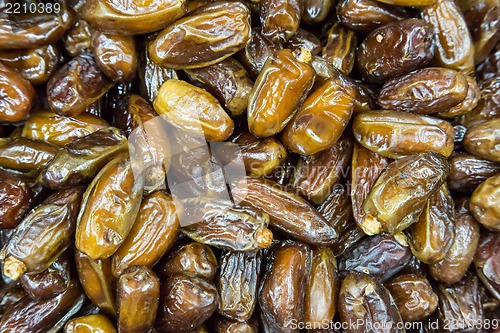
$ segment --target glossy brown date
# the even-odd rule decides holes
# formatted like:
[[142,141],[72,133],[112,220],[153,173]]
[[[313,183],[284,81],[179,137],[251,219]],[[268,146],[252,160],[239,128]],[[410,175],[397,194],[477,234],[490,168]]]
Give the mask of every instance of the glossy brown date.
[[408,230],[410,248],[415,256],[421,261],[428,264],[435,263],[443,260],[452,245],[454,239],[455,231],[454,220],[455,222],[455,211],[454,202],[448,189],[448,187],[445,182],[436,193],[431,195],[427,203],[419,217],[417,222],[411,225]]
[[29,211],[33,208],[36,203],[35,196],[30,186],[29,179],[11,172],[0,170],[0,177],[2,181],[0,184],[0,229],[8,229],[15,228],[22,220]]
[[89,24],[83,19],[78,19],[62,38],[63,46],[67,53],[72,57],[74,57],[83,52],[90,50],[91,46],[91,32]]
[[298,49],[293,51],[289,49],[284,49],[279,51],[273,56],[269,57],[260,73],[250,94],[249,99],[247,113],[248,125],[251,133],[258,137],[267,137],[273,135],[282,131],[291,119],[305,99],[314,82],[315,72],[310,64],[311,60],[311,53],[304,49]]
[[500,77],[494,77],[494,78],[479,82],[479,86],[481,90],[481,96],[476,107],[473,110],[458,118],[460,124],[469,127],[491,119],[498,118],[500,114],[499,110],[500,100]]
[[474,47],[470,33],[460,9],[454,0],[445,0],[441,1],[436,1],[435,4],[421,8],[421,18],[433,26],[437,36],[435,40],[436,44],[436,50],[434,58],[434,64],[443,67],[459,71],[465,74],[471,74],[474,70]]
[[432,286],[425,276],[413,274],[401,274],[388,281],[385,285],[392,295],[401,315],[402,319],[407,322],[412,322],[425,319],[435,311],[438,303],[438,297],[434,292]]
[[316,204],[322,204],[329,195],[337,182],[346,172],[351,156],[353,143],[351,138],[347,137],[343,137],[332,147],[320,153],[311,159],[299,159],[293,176],[290,185],[297,190],[298,193],[310,201]]
[[271,245],[273,237],[272,233],[267,227],[269,223],[269,215],[256,209],[232,204],[232,202],[223,200],[213,200],[209,198],[200,198],[196,198],[183,200],[184,208],[184,212],[181,222],[181,231],[189,237],[200,243],[224,249],[235,251],[256,251],[261,248],[265,248]]
[[487,179],[480,185],[476,189],[471,196],[470,205],[470,211],[477,221],[487,228],[500,233],[500,207],[499,203],[500,195],[500,173]]
[[240,181],[234,189],[232,193],[234,199],[243,204],[248,205],[269,214],[270,218],[270,225],[280,230],[301,241],[317,245],[328,245],[333,243],[338,236],[334,229],[330,226],[320,213],[313,207],[298,195],[285,187],[269,180],[253,178],[247,178]]
[[494,162],[479,158],[473,155],[465,153],[458,153],[456,154],[452,154],[449,160],[451,168],[451,171],[448,180],[448,185],[451,190],[458,191],[470,194],[482,183],[488,178],[491,177],[500,172],[500,165]]
[[402,8],[385,4],[381,2],[373,0],[342,0],[338,2],[336,11],[341,23],[351,29],[365,33],[368,33],[380,26],[382,26],[394,21],[406,19],[410,15]]
[[200,277],[190,277],[186,275],[174,275],[166,280],[161,287],[160,303],[156,323],[156,328],[161,332],[167,333],[172,332],[187,332],[200,326],[204,322],[213,314],[217,307],[218,295],[216,288],[213,284]]
[[83,316],[69,320],[66,324],[64,329],[64,333],[79,333],[83,332],[88,333],[116,333],[118,332],[114,325],[105,315],[101,314],[93,314],[89,315]]
[[342,282],[339,295],[339,312],[342,322],[347,323],[346,333],[355,333],[376,332],[372,329],[376,325],[387,328],[383,332],[392,333],[398,333],[405,332],[403,321],[393,298],[388,290],[380,283],[376,281],[366,274],[356,272],[348,274]]
[[228,58],[220,62],[203,68],[185,70],[191,80],[198,82],[209,92],[215,97],[230,111],[232,116],[239,116],[247,109],[248,101],[248,97],[253,85],[244,67],[236,60],[232,58]]
[[160,292],[160,282],[158,278],[152,270],[144,266],[136,266],[125,269],[118,279],[117,286],[118,331],[121,333],[149,332],[153,326],[158,307]]
[[172,196],[162,191],[158,191],[152,193],[143,199],[136,219],[127,237],[112,258],[112,266],[113,272],[116,277],[125,269],[137,265],[151,267],[156,264],[159,260],[170,248],[179,235],[179,227],[180,227],[178,214],[180,214],[179,208],[183,205]]
[[45,142],[20,137],[18,138],[14,138],[0,139],[0,166],[2,167],[27,173],[37,173],[45,167],[47,166],[57,153],[57,147]]
[[479,157],[495,162],[500,162],[500,118],[494,118],[472,126],[468,128],[464,138],[464,146],[467,151]]
[[134,78],[136,74],[137,64],[137,56],[136,45],[134,37],[106,33],[94,30],[92,33],[92,46],[95,57],[95,62],[102,72],[111,79],[116,82],[131,82]]
[[115,279],[112,273],[110,259],[102,259],[94,260],[78,250],[75,250],[75,261],[79,280],[88,298],[102,311],[108,315],[115,317],[117,313],[115,298],[116,291],[115,284]]
[[62,67],[57,70],[47,83],[47,93],[50,109],[58,114],[68,117],[74,116],[81,113],[94,102],[104,95],[111,86],[111,82],[98,67],[93,54],[87,53],[82,53],[71,60]]
[[368,274],[378,279],[383,282],[395,275],[404,268],[409,261],[411,256],[411,252],[404,236],[400,234],[395,236],[381,235],[366,238],[360,241],[355,247],[343,254],[338,263],[339,270],[343,276],[350,271],[355,271]]
[[304,3],[298,0],[260,0],[260,20],[262,27],[262,34],[274,43],[277,44],[282,44],[293,36],[299,27],[304,10]]
[[374,30],[367,36],[359,47],[358,54],[356,59],[358,68],[365,79],[371,82],[382,83],[387,80],[394,78],[426,66],[432,60],[434,53],[434,35],[432,26],[424,21],[415,19],[409,19],[390,23]]
[[210,247],[206,245],[195,242],[193,242],[181,246],[170,251],[165,261],[162,260],[158,265],[159,277],[163,280],[175,275],[180,274],[191,276],[199,276],[211,281],[215,278],[218,266],[218,261]]
[[481,232],[481,236],[479,242],[476,254],[475,253],[474,264],[479,277],[485,286],[496,298],[500,300],[500,268],[498,264],[500,261],[500,253],[498,249],[500,246],[500,234],[489,232]]
[[409,6],[420,7],[429,6],[435,4],[437,0],[378,0],[378,1],[389,4],[393,5],[402,6]]
[[468,84],[468,89],[467,94],[464,100],[453,107],[452,107],[446,111],[439,112],[437,115],[441,117],[448,118],[452,118],[466,114],[470,112],[477,106],[481,96],[481,91],[478,84],[475,79],[467,75],[466,77]]
[[363,204],[363,210],[366,214],[360,226],[367,234],[371,235],[380,233],[384,231],[395,234],[415,222],[425,206],[429,197],[442,185],[450,171],[449,163],[443,156],[433,151],[416,154],[392,162],[377,180]]
[[428,114],[445,111],[455,106],[466,98],[468,89],[468,83],[465,75],[450,69],[432,67],[430,68],[420,69],[388,81],[383,85],[378,98],[378,104],[383,108],[387,110],[396,110],[416,113],[421,114]]
[[256,306],[259,281],[259,277],[261,269],[262,255],[260,252],[254,253],[249,253],[226,251],[221,255],[220,266],[220,270],[218,274],[217,284],[220,298],[217,308],[218,312],[231,319],[242,322],[250,320]]
[[163,83],[153,104],[155,111],[174,126],[187,132],[197,135],[204,134],[207,141],[224,141],[231,135],[234,129],[234,122],[224,110],[216,98],[203,89],[190,84],[184,81],[175,79],[170,79]]
[[42,84],[46,82],[59,64],[60,56],[59,52],[56,46],[52,45],[48,45],[42,47],[24,50],[20,50],[0,51],[0,60],[5,64],[19,73],[32,84]]
[[33,105],[35,96],[35,91],[30,83],[20,74],[14,70],[0,62],[0,88],[2,92],[2,99],[0,102],[0,121],[5,122],[10,122],[14,123],[24,120],[27,116]]
[[290,325],[293,321],[300,321],[303,319],[304,311],[305,290],[311,267],[312,255],[311,249],[307,245],[297,242],[287,241],[276,245],[269,253],[266,260],[265,273],[260,286],[259,295],[259,302],[262,313],[261,314],[262,318],[265,322],[272,332],[299,332],[299,330],[291,328]]
[[186,13],[186,1],[182,0],[159,0],[135,2],[131,1],[119,1],[107,0],[103,1],[97,0],[86,1],[82,9],[82,17],[93,27],[99,30],[128,35],[132,35],[143,34],[159,30],[167,26]]
[[479,240],[479,225],[475,219],[467,212],[457,212],[456,217],[454,222],[455,226],[455,236],[452,245],[443,260],[437,263],[429,265],[429,272],[434,279],[441,281],[447,284],[452,284],[460,281],[467,271],[474,258]]
[[43,203],[32,210],[16,228],[14,234],[2,250],[2,256],[5,260],[4,265],[4,274],[15,281],[24,273],[38,273],[47,269],[72,243],[76,225],[76,220],[84,188],[76,187],[72,189],[59,191],[45,199]]
[[250,13],[247,7],[241,2],[224,2],[220,1],[203,6],[192,12],[163,30],[149,46],[149,52],[151,59],[164,67],[176,69],[187,69],[205,67],[219,62],[235,53],[244,47],[250,38]]
[[[257,320],[253,320],[250,322],[241,322],[224,318],[220,318],[222,319],[218,320],[215,329],[215,333],[259,333],[259,324]],[[193,333],[206,333],[206,331],[197,331]]]
[[110,126],[104,119],[85,112],[73,117],[65,117],[48,110],[43,110],[37,112],[31,113],[24,125],[22,129],[21,135],[26,138],[44,141],[59,147],[63,147],[67,144],[75,139],[83,137],[101,129]]
[[303,155],[312,155],[327,150],[336,144],[347,126],[352,116],[354,101],[353,102],[354,91],[346,87],[340,85],[333,79],[329,79],[322,85],[313,91],[306,99],[298,111],[293,117],[283,131],[283,142],[285,146],[294,152]]
[[85,192],[78,220],[75,243],[76,248],[93,259],[104,259],[113,255],[124,241],[131,229],[139,210],[143,187],[143,181],[142,177],[135,178],[129,158],[124,153],[116,157],[103,167],[96,176]]
[[304,8],[302,16],[302,21],[309,23],[319,23],[325,20],[330,12],[331,8],[335,5],[335,1],[329,0],[307,0],[304,4]]
[[322,57],[329,61],[332,65],[344,74],[347,75],[352,71],[356,57],[357,39],[355,32],[345,27],[338,23],[335,23],[327,32],[327,41],[321,52]]
[[315,34],[307,30],[299,28],[291,38],[286,41],[283,45],[284,48],[293,49],[303,48],[309,51],[313,55],[320,53],[322,48],[321,41],[317,38]]
[[87,183],[91,181],[104,165],[105,165],[115,156],[128,150],[128,145],[127,140],[123,133],[117,128],[109,127],[100,130],[81,138],[76,139],[58,151],[56,155],[41,172],[38,179],[41,184],[48,188],[55,189],[67,188]]

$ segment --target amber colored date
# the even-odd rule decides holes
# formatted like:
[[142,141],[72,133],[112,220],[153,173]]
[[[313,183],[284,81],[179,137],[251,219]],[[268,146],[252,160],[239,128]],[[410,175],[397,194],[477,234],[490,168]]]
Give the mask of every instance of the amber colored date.
[[485,227],[497,232],[500,232],[500,207],[498,204],[500,196],[500,173],[487,179],[480,185],[476,189],[471,196],[470,205],[470,210],[472,214],[476,219],[479,222]]
[[14,70],[0,62],[0,88],[2,91],[2,103],[0,103],[0,121],[5,122],[10,122],[14,123],[24,120],[27,116],[34,102],[35,92],[30,83],[20,74]]

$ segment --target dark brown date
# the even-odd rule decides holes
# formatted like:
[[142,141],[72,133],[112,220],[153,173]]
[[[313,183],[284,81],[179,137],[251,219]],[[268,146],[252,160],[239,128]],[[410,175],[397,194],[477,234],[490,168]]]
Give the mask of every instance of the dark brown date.
[[336,68],[344,74],[347,75],[352,71],[356,57],[357,39],[355,32],[345,27],[338,23],[335,23],[327,32],[327,41],[321,52],[322,57],[328,61]]
[[403,75],[420,68],[425,67],[432,59],[434,55],[434,40],[433,27],[429,24],[422,20],[413,19],[392,22],[373,31],[366,37],[358,49],[357,62],[358,68],[365,79],[371,82],[382,83],[389,79]]
[[[321,52],[322,48],[320,40],[313,33],[303,29],[299,28],[292,37],[283,44],[284,48],[292,49],[296,49],[303,48],[309,51],[313,56]],[[326,0],[324,1],[330,1]]]
[[411,256],[411,252],[406,241],[406,236],[399,234],[395,236],[379,235],[363,239],[352,249],[341,256],[338,263],[339,271],[344,275],[350,271],[354,271],[369,274],[383,282],[395,275],[404,268],[409,261]]
[[458,153],[456,154],[452,154],[449,160],[451,168],[451,171],[448,180],[448,185],[451,190],[458,191],[470,194],[482,183],[488,178],[491,177],[500,172],[500,165],[494,162],[479,158],[473,155],[465,153]]
[[30,181],[23,176],[10,172],[0,170],[0,178],[2,181],[0,184],[0,229],[8,229],[15,228],[22,220],[25,216],[35,205],[35,195],[30,186]]
[[318,23],[324,21],[327,17],[330,12],[331,8],[335,5],[335,1],[329,0],[306,0],[304,3],[304,8],[302,16],[302,21],[309,23]]
[[257,302],[257,297],[259,282],[259,278],[261,267],[262,256],[260,252],[254,253],[247,253],[226,251],[221,255],[220,266],[220,270],[218,274],[217,284],[220,297],[218,305],[218,312],[231,319],[242,322],[250,320]]
[[217,291],[214,285],[202,278],[198,277],[190,277],[186,275],[174,275],[166,280],[161,287],[160,303],[156,323],[156,327],[159,331],[164,333],[187,332],[200,326],[204,322],[213,314],[217,307],[218,295]]
[[341,284],[339,296],[339,312],[341,320],[348,325],[345,333],[353,333],[380,332],[373,328],[377,326],[386,328],[382,332],[391,333],[404,333],[405,329],[400,327],[404,327],[402,319],[395,302],[389,291],[383,285],[376,281],[366,274],[356,272],[348,274]]
[[487,179],[480,185],[476,189],[471,196],[470,205],[470,211],[477,221],[487,228],[500,233],[500,205],[498,204],[500,199],[500,173]]
[[279,332],[298,333],[300,330],[291,328],[290,325],[294,320],[298,322],[302,320],[304,315],[304,300],[306,285],[310,272],[312,256],[311,250],[307,245],[295,242],[288,241],[276,245],[268,254],[266,261],[266,265],[265,274],[261,283],[259,293],[259,301],[262,319],[272,332]]
[[259,27],[251,29],[251,35],[250,40],[241,51],[237,54],[240,61],[252,75],[255,79],[258,76],[268,58],[282,48],[282,46],[273,43],[262,34]]
[[421,114],[428,114],[446,111],[450,108],[455,106],[466,98],[468,89],[468,84],[466,76],[454,70],[434,67],[417,70],[407,74],[385,82],[380,92],[378,99],[378,104],[383,108],[387,110],[396,110],[416,113]]
[[149,44],[149,52],[151,59],[164,67],[176,69],[187,69],[205,67],[219,62],[235,53],[244,47],[250,38],[250,13],[247,7],[241,2],[216,2],[201,7],[171,25],[160,33],[153,43]]
[[298,0],[260,0],[260,19],[262,27],[262,34],[276,44],[282,44],[292,37],[298,29],[304,9],[304,3]]
[[500,267],[498,263],[500,263],[500,253],[498,250],[500,247],[500,234],[496,233],[482,231],[476,254],[475,253],[474,264],[479,277],[488,290],[500,301]]
[[466,77],[468,84],[468,89],[467,94],[464,100],[446,111],[439,112],[437,115],[441,117],[448,118],[452,118],[466,114],[472,111],[477,105],[481,96],[481,92],[478,84],[475,79],[467,75]]
[[500,118],[494,118],[475,125],[468,128],[464,139],[464,146],[467,151],[479,157],[495,162],[500,162]]
[[0,121],[13,123],[22,121],[26,118],[34,102],[35,95],[35,91],[30,83],[20,74],[14,70],[0,62],[0,88],[2,92],[2,98],[0,102]]
[[111,86],[111,82],[98,67],[93,55],[89,53],[82,53],[71,60],[62,67],[57,70],[47,83],[47,96],[51,110],[63,116],[69,117],[77,115],[81,113],[94,102],[104,95]]

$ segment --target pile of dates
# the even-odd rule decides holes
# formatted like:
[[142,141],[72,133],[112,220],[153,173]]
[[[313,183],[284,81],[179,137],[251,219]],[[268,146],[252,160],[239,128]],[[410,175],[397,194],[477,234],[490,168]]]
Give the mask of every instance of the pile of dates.
[[0,4],[0,333],[203,333],[293,333],[297,332],[376,333],[500,333],[500,0],[148,0],[4,0]]

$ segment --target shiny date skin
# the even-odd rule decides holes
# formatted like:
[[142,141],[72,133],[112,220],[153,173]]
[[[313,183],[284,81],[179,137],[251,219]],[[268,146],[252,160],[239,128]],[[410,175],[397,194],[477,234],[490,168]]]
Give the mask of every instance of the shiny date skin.
[[359,48],[357,56],[357,65],[361,72],[364,78],[371,82],[382,83],[385,81],[408,73],[419,68],[425,67],[432,59],[434,54],[434,40],[433,29],[431,25],[422,20],[413,19],[391,22],[390,23],[371,32],[364,40]]
[[475,125],[468,128],[464,138],[464,146],[467,151],[479,157],[495,162],[500,162],[500,119],[496,118],[497,119],[491,119]]
[[59,150],[53,145],[42,141],[19,137],[15,137],[13,138],[0,139],[0,166],[8,169],[15,170],[29,174],[35,174],[39,172],[50,163]]
[[304,293],[311,266],[312,254],[311,249],[306,245],[298,242],[286,241],[275,246],[267,255],[265,267],[265,273],[262,279],[259,292],[259,302],[263,319],[272,332],[298,332],[298,329],[294,329],[289,325],[293,320],[298,321],[302,320],[304,312]]
[[260,19],[262,27],[262,34],[274,43],[277,44],[282,44],[293,36],[299,28],[300,21],[304,10],[304,5],[301,1],[295,0],[287,0],[283,1],[271,0],[262,0],[260,4]]
[[72,58],[83,52],[90,50],[91,46],[91,32],[89,24],[83,19],[78,19],[62,38],[62,41],[64,49]]
[[497,163],[483,159],[467,153],[455,153],[457,154],[452,154],[449,160],[451,168],[450,175],[448,179],[448,185],[451,190],[462,192],[470,194],[482,183],[487,179],[500,172],[500,165]]
[[82,316],[69,320],[66,324],[64,329],[64,333],[78,333],[82,331],[105,333],[116,333],[118,332],[114,325],[109,318],[102,314],[92,314],[88,315]]
[[478,104],[481,97],[481,91],[477,82],[475,79],[467,75],[466,77],[468,84],[468,89],[467,94],[464,100],[446,111],[439,112],[436,114],[440,117],[448,118],[452,118],[463,115],[467,114],[477,107]]
[[35,91],[31,84],[20,74],[14,70],[0,62],[0,88],[2,91],[2,99],[0,105],[0,121],[13,123],[21,121],[25,119],[33,105],[35,96]]
[[0,229],[8,229],[15,228],[22,220],[29,211],[33,208],[36,203],[35,196],[30,186],[29,180],[23,176],[10,172],[0,170],[0,177],[2,181],[0,184]]
[[500,232],[500,211],[498,203],[500,195],[500,173],[487,179],[480,185],[476,188],[472,194],[470,202],[470,210],[475,219],[483,225],[483,226],[496,232]]
[[299,28],[291,38],[284,44],[284,48],[293,49],[303,48],[309,51],[313,55],[319,54],[322,48],[321,46],[321,42],[316,36],[316,35],[306,30]]
[[479,242],[477,251],[474,258],[474,265],[479,277],[487,289],[500,301],[500,269],[498,265],[500,254],[498,251],[500,244],[500,236],[498,233],[486,232],[481,232],[481,236]]

